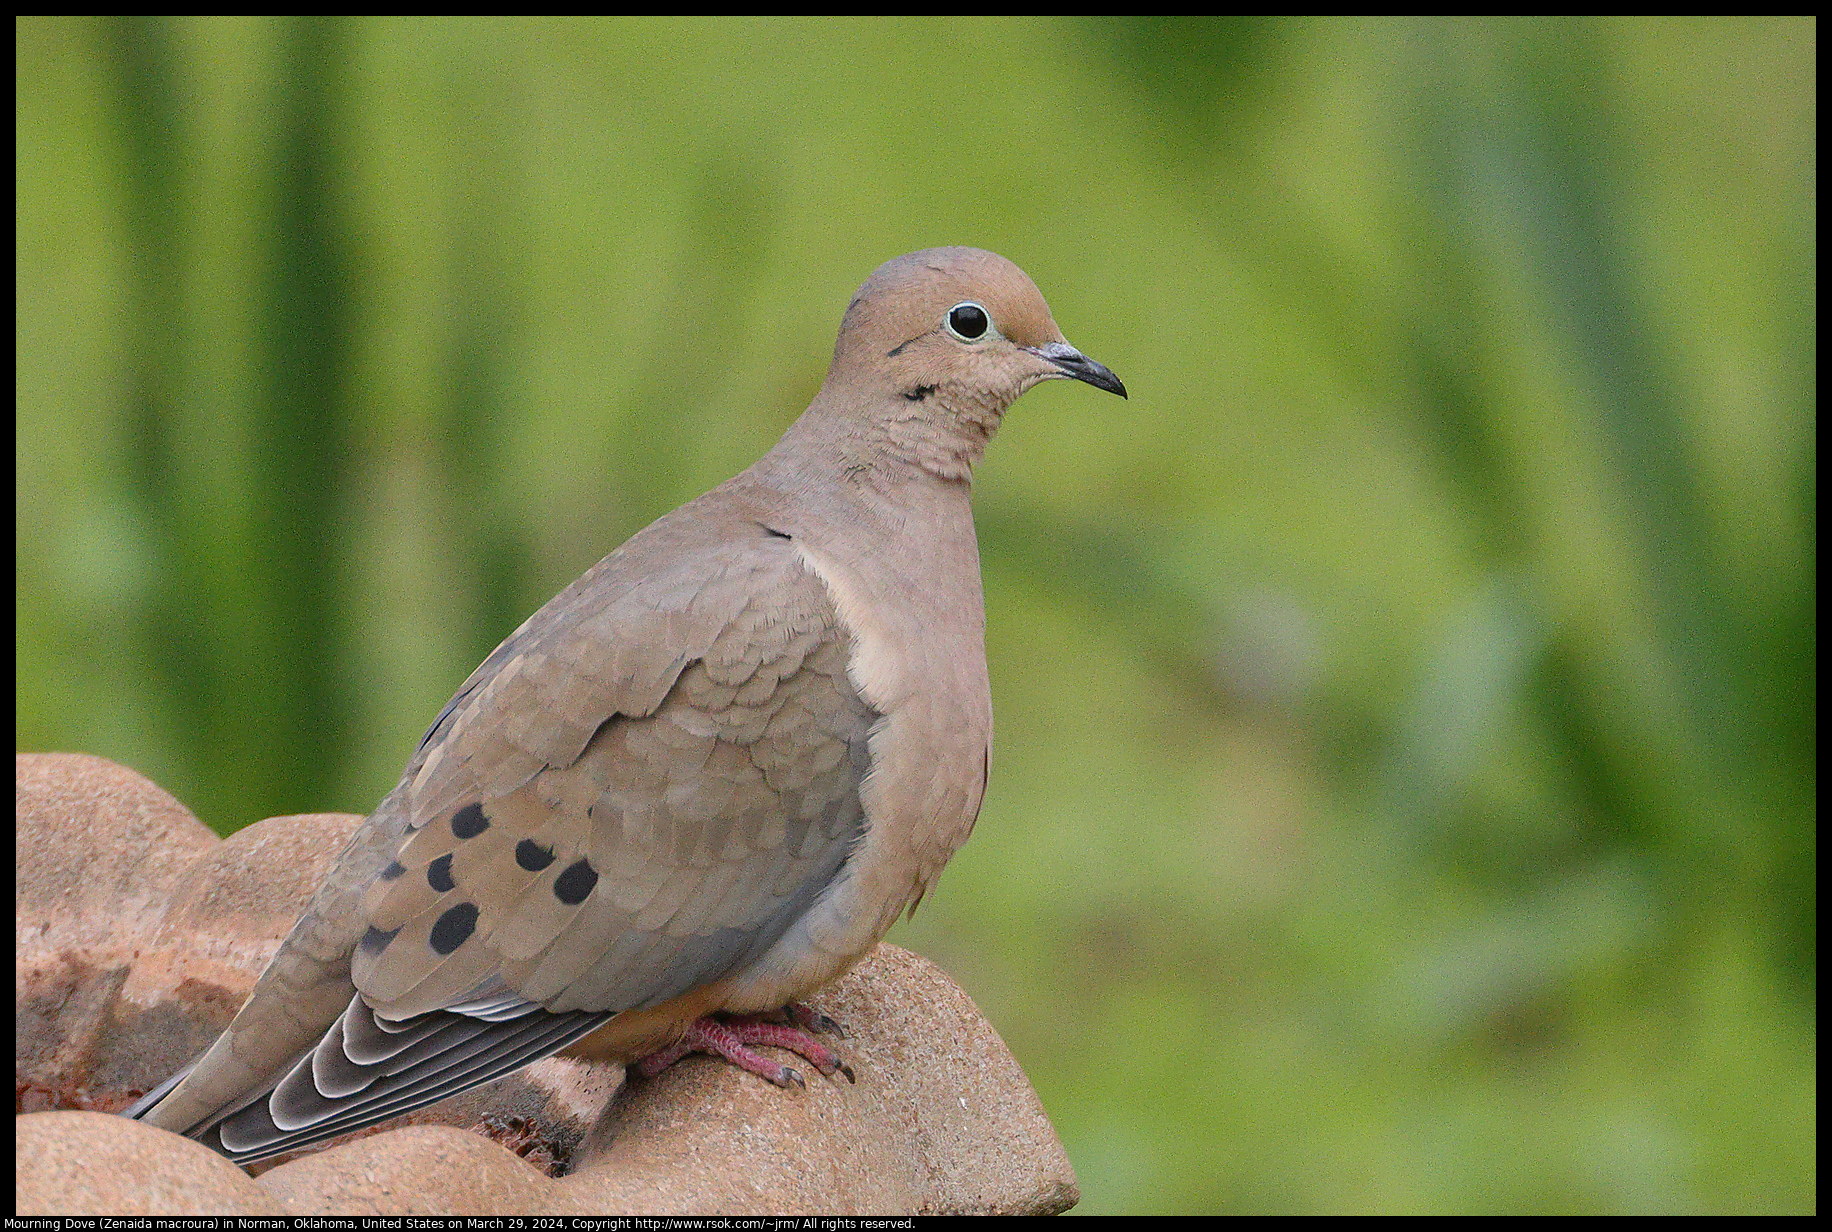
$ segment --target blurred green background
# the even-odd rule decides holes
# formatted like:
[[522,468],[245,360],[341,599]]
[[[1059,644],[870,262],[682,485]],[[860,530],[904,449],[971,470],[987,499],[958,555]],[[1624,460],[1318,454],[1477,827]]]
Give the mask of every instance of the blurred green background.
[[1125,377],[1130,402],[1056,382],[1017,406],[977,476],[998,736],[993,781],[976,834],[898,941],[940,961],[978,1001],[1031,1075],[1080,1173],[1084,1213],[1802,1213],[1815,1209],[1814,20],[705,21],[21,18],[17,26],[17,716],[19,748],[97,752],[146,772],[223,833],[273,813],[370,808],[453,688],[521,618],[638,527],[759,457],[818,387],[849,294],[886,257],[945,242],[997,249],[1034,276],[1070,339]]

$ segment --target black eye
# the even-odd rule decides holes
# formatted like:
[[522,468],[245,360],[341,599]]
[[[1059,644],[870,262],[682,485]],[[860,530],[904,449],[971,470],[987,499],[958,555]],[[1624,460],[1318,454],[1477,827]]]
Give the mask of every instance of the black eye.
[[945,319],[948,328],[956,337],[969,342],[978,341],[984,337],[990,328],[990,322],[987,312],[979,305],[969,301],[957,305],[950,309]]

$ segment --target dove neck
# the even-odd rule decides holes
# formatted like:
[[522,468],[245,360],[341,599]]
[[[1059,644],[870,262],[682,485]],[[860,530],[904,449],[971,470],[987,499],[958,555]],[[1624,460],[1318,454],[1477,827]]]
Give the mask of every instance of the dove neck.
[[969,478],[944,476],[884,444],[883,437],[860,432],[856,415],[849,421],[831,413],[818,399],[769,453],[732,482],[732,492],[748,516],[769,530],[800,541],[803,550],[817,553],[830,584],[836,580],[888,611],[935,613],[920,635],[906,630],[897,636],[936,642],[936,655],[970,664],[977,652],[972,641],[983,632],[983,602]]
[[895,539],[899,529],[914,522],[929,526],[948,538],[971,533],[970,467],[935,466],[921,451],[901,447],[881,432],[862,431],[857,411],[843,416],[819,397],[771,450],[747,472],[749,486],[778,494],[770,503],[784,498],[818,520],[851,527],[854,535],[873,525]]
[[947,396],[961,391],[924,387],[917,394],[879,394],[862,405],[860,397],[823,389],[773,451],[794,465],[815,467],[823,478],[843,477],[853,484],[866,483],[886,492],[906,490],[910,483],[936,482],[968,489],[973,471],[999,424],[1004,407],[981,407],[969,400],[964,410],[953,405],[961,400]]

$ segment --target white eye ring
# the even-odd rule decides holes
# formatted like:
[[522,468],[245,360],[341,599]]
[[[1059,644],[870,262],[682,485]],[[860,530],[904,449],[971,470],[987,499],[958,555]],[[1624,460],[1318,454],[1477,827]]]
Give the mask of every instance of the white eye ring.
[[951,307],[944,316],[944,326],[951,335],[963,342],[974,343],[982,341],[994,333],[990,315],[982,305],[972,301],[964,301]]

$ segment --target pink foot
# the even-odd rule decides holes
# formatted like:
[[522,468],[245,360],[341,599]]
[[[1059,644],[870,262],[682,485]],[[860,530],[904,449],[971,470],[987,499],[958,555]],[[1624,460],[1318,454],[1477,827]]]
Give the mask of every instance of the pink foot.
[[743,1015],[722,1019],[707,1015],[690,1024],[680,1041],[671,1047],[641,1059],[636,1064],[639,1073],[651,1079],[685,1055],[693,1051],[708,1052],[780,1086],[806,1086],[798,1071],[755,1052],[752,1045],[782,1048],[801,1056],[824,1075],[843,1073],[850,1083],[856,1081],[853,1070],[809,1032],[843,1033],[835,1021],[804,1005],[792,1002],[779,1012],[791,1025],[769,1020],[771,1015]]

